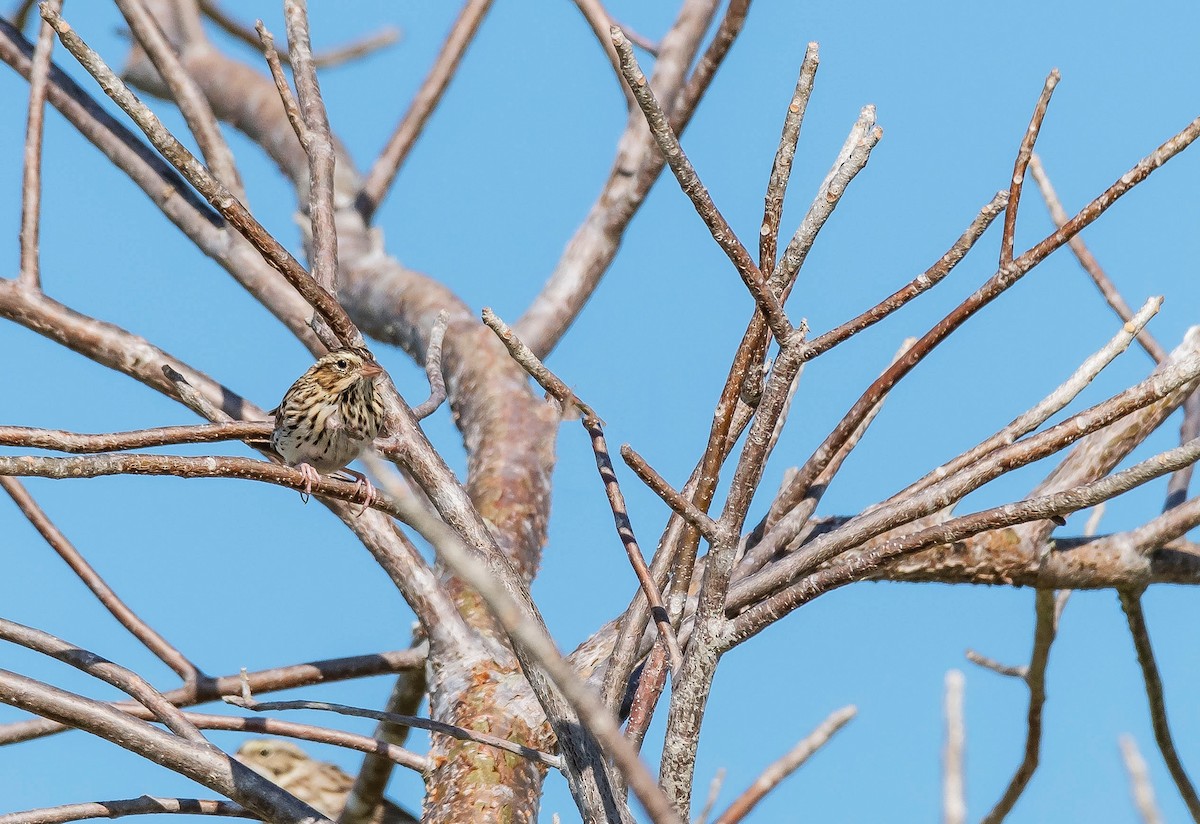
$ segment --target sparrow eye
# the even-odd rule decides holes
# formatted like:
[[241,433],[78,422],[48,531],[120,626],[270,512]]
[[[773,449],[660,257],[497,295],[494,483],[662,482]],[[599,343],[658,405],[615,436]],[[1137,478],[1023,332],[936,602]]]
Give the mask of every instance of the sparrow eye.
[[340,371],[345,371],[348,367],[348,361],[344,358],[336,361],[335,366]]

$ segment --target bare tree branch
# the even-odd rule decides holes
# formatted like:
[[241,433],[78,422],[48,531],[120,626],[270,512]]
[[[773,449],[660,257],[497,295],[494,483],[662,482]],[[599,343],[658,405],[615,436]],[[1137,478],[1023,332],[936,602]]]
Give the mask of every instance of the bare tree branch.
[[189,684],[207,678],[185,655],[172,645],[123,602],[49,518],[20,482],[13,477],[0,477],[0,486],[6,491],[29,521],[56,553],[62,558],[100,602],[122,625],[149,650]]
[[466,0],[445,41],[439,54],[405,114],[394,130],[385,147],[362,183],[354,203],[365,221],[370,222],[376,211],[391,188],[397,174],[458,70],[462,60],[479,27],[491,6],[492,0]]
[[[1131,309],[1113,283],[1088,248],[1081,235],[1075,235],[1068,243],[1077,260],[1093,281],[1113,310],[1123,322],[1129,322],[1133,316]],[[1029,159],[1029,170],[1038,186],[1055,226],[1061,227],[1067,222],[1068,217],[1043,167],[1039,157],[1035,152]],[[1137,336],[1138,342],[1155,361],[1161,363],[1168,353],[1149,332],[1143,330]]]
[[1057,633],[1057,622],[1055,614],[1055,595],[1053,591],[1041,589],[1036,591],[1035,602],[1036,617],[1032,655],[1024,679],[1029,688],[1030,694],[1027,716],[1027,732],[1023,758],[1001,798],[992,809],[982,820],[986,824],[998,824],[1008,815],[1028,784],[1039,763],[1042,729],[1042,714],[1046,696],[1045,685],[1045,673],[1050,650]]
[[[48,86],[54,35],[48,23],[43,22],[40,27],[30,72],[29,99],[23,162],[21,225],[19,234],[20,254],[18,282],[31,289],[40,289],[39,237],[40,233],[41,176],[45,106]],[[61,11],[62,0],[49,0],[49,7],[56,12]]]
[[[314,66],[318,68],[331,67],[362,57],[398,42],[400,38],[400,31],[392,27],[385,27],[374,34],[366,36],[355,42],[320,53],[314,54],[312,60]],[[235,38],[257,49],[260,44],[253,29],[244,25],[226,13],[215,0],[198,0],[199,7],[208,18],[221,29]],[[280,56],[283,63],[290,65],[290,56],[285,53]]]
[[945,678],[944,712],[946,727],[946,736],[943,752],[943,788],[942,821],[946,824],[965,824],[967,812],[965,794],[965,724],[963,707],[965,679],[960,670],[949,670]]
[[1033,116],[1020,145],[1012,176],[1006,213],[999,262],[1001,268],[1012,263],[1014,251],[1014,239],[1017,213],[1022,191],[1024,177],[1053,92],[1061,77],[1058,69],[1053,69],[1048,76],[1034,110]]
[[[191,706],[216,700],[223,696],[240,694],[243,683],[249,683],[253,692],[262,693],[391,673],[425,666],[426,650],[417,649],[330,659],[214,678],[204,678],[175,690],[164,692],[162,696],[177,706]],[[67,727],[54,721],[36,719],[0,725],[0,745],[17,743],[65,731]],[[122,703],[112,705],[132,717],[151,719],[150,713],[139,705]],[[263,728],[255,731],[268,732],[273,731]]]
[[1162,818],[1158,809],[1146,762],[1142,757],[1132,736],[1123,734],[1119,739],[1119,745],[1123,761],[1129,775],[1134,803],[1143,824],[1162,824]]
[[562,758],[535,750],[516,743],[487,734],[447,724],[431,719],[388,713],[327,702],[302,700],[267,702],[246,699],[237,694],[223,697],[226,702],[256,712],[294,710],[302,709],[327,711],[345,715],[368,718],[393,724],[422,729],[446,735],[459,740],[471,741],[502,750],[540,763],[558,769],[562,768]]
[[325,341],[331,349],[337,345],[362,346],[362,337],[339,304],[246,209],[162,124],[160,120],[133,95],[98,55],[88,47],[61,17],[46,9],[44,16],[55,29],[64,45],[97,80],[114,101],[125,110],[155,146],[188,180],[292,285],[330,326],[337,336],[336,341]]
[[751,259],[746,249],[715,205],[683,151],[666,115],[638,64],[631,45],[619,28],[612,29],[612,41],[620,56],[622,73],[643,112],[656,142],[684,192],[692,201],[699,215],[709,228],[715,240],[732,262],[766,319],[769,327],[779,341],[787,340],[794,331],[778,298],[769,290],[763,276]]
[[11,705],[90,732],[221,793],[267,820],[290,824],[309,824],[329,821],[314,810],[207,743],[192,742],[161,730],[146,722],[129,716],[101,702],[75,695],[6,670],[0,670],[0,702]]
[[780,783],[798,769],[856,715],[857,709],[853,706],[847,706],[834,712],[807,736],[795,745],[790,751],[768,766],[758,778],[715,820],[713,824],[735,824],[745,818],[759,801]]
[[203,747],[213,748],[195,726],[185,719],[180,711],[139,675],[96,654],[78,647],[39,630],[0,618],[0,639],[28,648],[61,661],[128,694],[140,703],[177,736]]
[[1175,748],[1167,716],[1163,686],[1154,655],[1141,603],[1141,593],[1127,590],[1119,590],[1118,595],[1127,620],[1145,686],[1155,738],[1170,774],[1193,820],[1200,821],[1200,800]]
[[614,518],[616,528],[639,583],[649,602],[659,634],[669,651],[672,671],[677,673],[682,660],[680,649],[657,587],[645,563],[644,557],[633,531],[632,525],[612,462],[600,419],[591,407],[584,403],[525,346],[508,326],[487,307],[483,311],[483,322],[496,333],[514,359],[565,409],[575,405],[582,414],[582,423],[590,438],[598,469]]
[[207,165],[214,176],[239,200],[245,201],[245,189],[231,151],[221,132],[220,127],[210,105],[195,82],[184,69],[171,45],[141,0],[117,0],[117,5],[130,28],[139,46],[144,50],[167,85],[199,147]]
[[95,802],[88,802],[0,815],[0,824],[63,824],[67,822],[97,818],[117,818],[132,815],[163,814],[184,814],[248,818],[257,819],[257,814],[233,802],[217,800],[184,798],[169,798],[144,795],[137,798]]

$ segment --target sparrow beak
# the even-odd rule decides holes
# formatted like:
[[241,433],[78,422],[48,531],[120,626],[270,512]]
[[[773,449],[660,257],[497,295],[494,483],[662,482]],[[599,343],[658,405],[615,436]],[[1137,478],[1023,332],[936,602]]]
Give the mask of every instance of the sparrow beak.
[[368,363],[363,365],[360,373],[363,378],[370,379],[374,379],[383,373],[382,369],[378,364]]

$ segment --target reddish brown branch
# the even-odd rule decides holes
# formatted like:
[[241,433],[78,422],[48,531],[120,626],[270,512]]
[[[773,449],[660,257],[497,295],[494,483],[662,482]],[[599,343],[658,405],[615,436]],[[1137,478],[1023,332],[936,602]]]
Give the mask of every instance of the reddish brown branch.
[[1015,163],[1009,191],[1008,207],[1006,212],[998,266],[1002,268],[1013,262],[1015,229],[1018,208],[1021,196],[1024,177],[1053,92],[1061,76],[1058,69],[1053,69],[1047,78],[1034,110],[1030,123],[1022,140]]

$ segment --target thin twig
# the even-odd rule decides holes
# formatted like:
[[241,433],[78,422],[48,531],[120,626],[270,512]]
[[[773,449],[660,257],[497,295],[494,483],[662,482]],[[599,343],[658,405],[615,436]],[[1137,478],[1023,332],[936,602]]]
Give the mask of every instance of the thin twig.
[[[1107,302],[1122,321],[1128,323],[1133,317],[1132,311],[1112,281],[1088,248],[1081,235],[1075,235],[1067,243],[1084,270],[1091,278]],[[1035,153],[1030,156],[1029,170],[1040,191],[1055,226],[1060,227],[1066,224],[1068,217],[1043,167],[1039,156]],[[1166,349],[1147,331],[1143,330],[1137,336],[1138,343],[1158,363],[1163,362],[1167,355]]]
[[189,684],[207,678],[185,655],[172,645],[123,602],[49,518],[17,478],[0,477],[0,487],[6,491],[21,511],[54,551],[62,558],[109,613],[151,652]]
[[187,740],[120,711],[102,702],[72,693],[0,668],[0,702],[85,730],[208,787],[257,813],[260,818],[280,824],[312,824],[329,821],[310,806],[300,801],[206,742]]
[[652,56],[657,57],[659,49],[659,43],[631,28],[628,24],[623,21],[614,21],[614,24],[619,26],[633,45],[643,50]]
[[[237,694],[245,677],[255,692],[262,693],[400,672],[425,666],[426,652],[423,648],[346,657],[278,667],[242,674],[203,679],[175,690],[164,692],[163,696],[177,706],[191,706],[216,700],[225,695]],[[0,725],[0,745],[18,743],[62,732],[67,728],[56,722],[41,718]],[[122,701],[113,705],[124,713],[145,719],[153,718],[141,705]]]
[[429,342],[426,348],[425,369],[430,388],[430,396],[411,410],[416,420],[422,420],[435,412],[446,399],[447,393],[442,366],[442,353],[444,338],[447,330],[449,315],[443,308],[439,313],[430,331]]
[[[1173,474],[1168,484],[1167,493],[1164,504],[1164,513],[1180,505],[1187,499],[1194,468],[1194,465],[1182,469]],[[1180,427],[1180,442],[1183,443],[1200,436],[1200,391],[1192,393],[1185,402],[1183,406],[1184,418]]]
[[983,820],[984,824],[997,824],[1007,816],[1023,792],[1039,763],[1042,728],[1042,716],[1045,699],[1045,674],[1051,646],[1057,634],[1055,593],[1051,590],[1040,589],[1036,591],[1035,606],[1036,616],[1033,649],[1025,680],[1030,692],[1027,714],[1026,740],[1023,758],[1001,798]]
[[23,31],[28,22],[29,15],[35,4],[36,0],[20,0],[12,12],[9,17],[14,27],[19,31]]
[[1030,123],[1022,140],[1015,163],[1009,191],[1008,207],[1006,212],[998,266],[1002,268],[1012,263],[1014,255],[1014,241],[1017,213],[1021,196],[1024,177],[1053,92],[1061,77],[1059,69],[1053,69],[1048,76],[1036,104]]
[[674,173],[684,193],[692,200],[697,212],[708,227],[714,239],[730,259],[767,320],[768,325],[778,341],[785,341],[792,335],[793,329],[779,300],[771,291],[761,273],[731,227],[717,208],[681,147],[678,138],[634,56],[631,45],[620,29],[613,27],[612,41],[620,56],[622,73],[641,109],[661,152]]
[[674,489],[633,448],[626,444],[621,447],[621,454],[626,463],[650,489],[656,493],[669,507],[695,528],[707,539],[711,541],[716,539],[716,523],[708,514],[699,509],[690,499]]
[[306,0],[284,0],[284,12],[289,48],[300,111],[307,129],[301,143],[308,158],[309,176],[307,211],[310,220],[311,236],[309,254],[311,277],[333,296],[338,292],[338,240],[335,222],[334,181],[336,155],[327,112],[321,94],[313,60]]
[[276,49],[274,36],[259,19],[255,27],[260,47],[266,61],[288,120],[302,146],[306,142],[307,127],[301,114],[299,104],[282,68],[284,56]]
[[613,467],[600,419],[588,405],[579,400],[563,381],[551,372],[495,313],[486,307],[482,314],[483,322],[496,333],[514,359],[565,409],[575,406],[583,413],[582,424],[589,435],[597,466],[613,515],[618,534],[641,587],[647,598],[659,633],[669,652],[672,672],[677,674],[683,657],[657,586],[647,567],[628,515],[626,503]]
[[920,339],[903,358],[868,388],[804,465],[788,491],[787,497],[798,501],[807,494],[814,479],[872,406],[875,396],[889,388],[906,375],[934,348],[968,319],[1014,284],[1030,270],[1107,210],[1121,197],[1200,137],[1200,116],[1139,162],[1087,205],[1068,222],[993,275],[984,285],[952,311]]
[[167,86],[189,129],[192,133],[210,171],[239,200],[245,200],[245,190],[231,150],[222,133],[217,119],[204,93],[185,69],[171,44],[142,0],[116,0],[117,5],[129,26],[135,39],[144,51]]
[[852,705],[834,711],[815,729],[793,747],[790,751],[768,766],[752,784],[715,820],[713,824],[735,824],[745,818],[762,799],[781,782],[797,770],[855,716],[857,709]]
[[[120,453],[113,455],[92,455],[71,457],[0,456],[0,475],[40,477],[60,479],[90,478],[122,474],[168,476],[183,478],[237,478],[271,483],[325,498],[359,504],[363,503],[361,484],[323,476],[316,482],[310,482],[298,469],[269,462],[245,458],[218,456],[200,457]],[[406,508],[385,494],[378,494],[370,507],[403,520]]]
[[1200,800],[1175,748],[1167,715],[1164,693],[1141,603],[1141,593],[1119,590],[1118,594],[1122,608],[1125,614],[1143,677],[1155,738],[1167,768],[1193,820],[1200,821]]
[[[175,369],[169,364],[162,364],[161,371],[172,387],[174,396],[190,409],[209,421],[225,423],[235,420],[227,411],[216,406],[198,389],[191,384],[186,377]],[[242,403],[243,411],[248,411],[249,403]]]
[[[338,820],[338,824],[366,824],[371,821],[376,810],[384,801],[384,791],[393,773],[394,762],[370,752],[364,757]],[[399,675],[384,707],[384,711],[402,715],[415,715],[428,689],[426,674],[423,668],[408,671]],[[402,746],[407,740],[410,728],[385,722],[379,722],[374,733],[375,738],[396,746]],[[414,645],[421,642],[423,634],[418,628],[414,633]]]
[[428,758],[405,748],[382,740],[341,730],[262,717],[238,717],[206,713],[184,712],[184,717],[201,729],[242,732],[280,736],[350,749],[379,757],[391,763],[424,774],[431,766]]
[[1161,309],[1163,297],[1151,297],[1104,347],[1092,354],[1072,373],[1070,377],[1030,409],[1020,415],[992,436],[930,472],[892,497],[888,501],[898,500],[976,464],[999,448],[1013,444],[1020,438],[1036,429],[1071,402],[1118,356],[1125,351],[1136,336]]
[[221,800],[163,797],[144,795],[136,798],[72,804],[0,815],[0,824],[63,824],[67,822],[98,818],[116,818],[134,815],[167,814],[205,815],[257,819],[257,814],[233,802]]
[[[376,33],[364,37],[359,40],[314,55],[312,59],[313,65],[318,68],[329,68],[362,57],[398,42],[400,38],[400,30],[388,25]],[[199,0],[199,5],[204,14],[221,29],[235,38],[257,49],[259,45],[259,41],[254,31],[225,12],[215,0]],[[283,64],[290,65],[290,57],[285,53],[280,55]]]
[[710,783],[705,803],[700,812],[693,821],[693,824],[707,824],[708,818],[711,814],[719,795],[727,773],[726,768],[722,767],[717,769]]
[[363,346],[362,337],[341,306],[249,212],[165,127],[153,112],[138,100],[114,72],[72,29],[57,13],[43,7],[43,16],[55,29],[62,43],[96,79],[102,88],[135,122],[155,147],[263,256],[271,266],[280,272],[330,326],[337,337],[324,342],[331,348],[341,345]]
[[211,443],[231,440],[250,441],[264,441],[270,438],[273,424],[265,421],[235,421],[226,423],[171,426],[132,431],[95,434],[15,426],[0,426],[0,446],[14,446],[43,449],[80,454],[90,454],[193,443]]
[[1134,739],[1131,735],[1125,734],[1119,737],[1118,741],[1123,762],[1129,775],[1132,796],[1142,824],[1162,824],[1163,819],[1157,805],[1146,762],[1141,755]]
[[[21,224],[19,233],[20,251],[18,281],[29,289],[41,289],[39,250],[42,159],[45,105],[49,83],[49,76],[54,36],[51,26],[43,20],[40,26],[31,66],[29,97],[23,159]],[[62,0],[49,0],[48,5],[56,12],[61,12]]]
[[432,113],[441,101],[481,23],[492,4],[492,0],[466,0],[433,65],[415,95],[408,109],[394,130],[385,147],[370,169],[355,199],[355,205],[365,221],[369,222],[391,188],[395,178]]
[[765,203],[759,241],[759,269],[769,278],[774,270],[784,200],[805,112],[812,92],[819,61],[819,48],[817,42],[809,42],[801,66],[796,86],[785,116],[783,127],[764,198]]
[[431,719],[394,714],[327,702],[301,700],[270,702],[260,702],[240,696],[224,696],[225,702],[256,712],[279,711],[304,709],[325,711],[350,716],[367,718],[422,729],[452,737],[458,740],[470,741],[499,749],[557,769],[562,768],[562,758],[546,753],[488,734],[458,727]]
[[782,288],[784,295],[790,289],[823,227],[829,219],[851,182],[866,165],[871,153],[882,137],[883,132],[876,122],[876,110],[872,104],[862,108],[834,162],[818,190],[808,210],[796,229],[781,256],[772,280]]
[[1024,679],[1028,677],[1029,669],[1027,665],[1006,665],[994,659],[983,655],[972,649],[968,649],[965,654],[966,659],[977,665],[1003,676]]
[[[789,613],[822,594],[860,579],[889,561],[937,544],[950,544],[984,532],[1070,513],[1093,506],[1163,475],[1200,458],[1200,438],[1186,445],[1154,456],[1121,472],[1059,492],[1031,498],[948,520],[915,532],[875,543],[868,549],[816,571],[810,571],[841,553],[833,547],[842,528],[818,537],[809,546],[821,544],[832,550],[828,556],[814,563],[816,557],[825,555],[824,550],[806,558],[799,566],[804,577],[773,595],[747,600],[748,592],[757,588],[733,589],[727,599],[728,609],[754,604],[728,623],[723,640],[727,649],[742,642]],[[801,552],[786,558],[774,566],[784,566]],[[831,534],[836,538],[825,543]]]
[[967,812],[965,793],[965,772],[964,768],[965,752],[964,690],[965,678],[960,670],[951,670],[946,673],[944,708],[946,728],[946,737],[943,753],[943,824],[965,824]]
[[42,631],[0,618],[0,639],[22,646],[59,660],[115,687],[138,701],[174,734],[194,744],[212,747],[195,726],[184,718],[181,712],[139,675],[102,657]]

